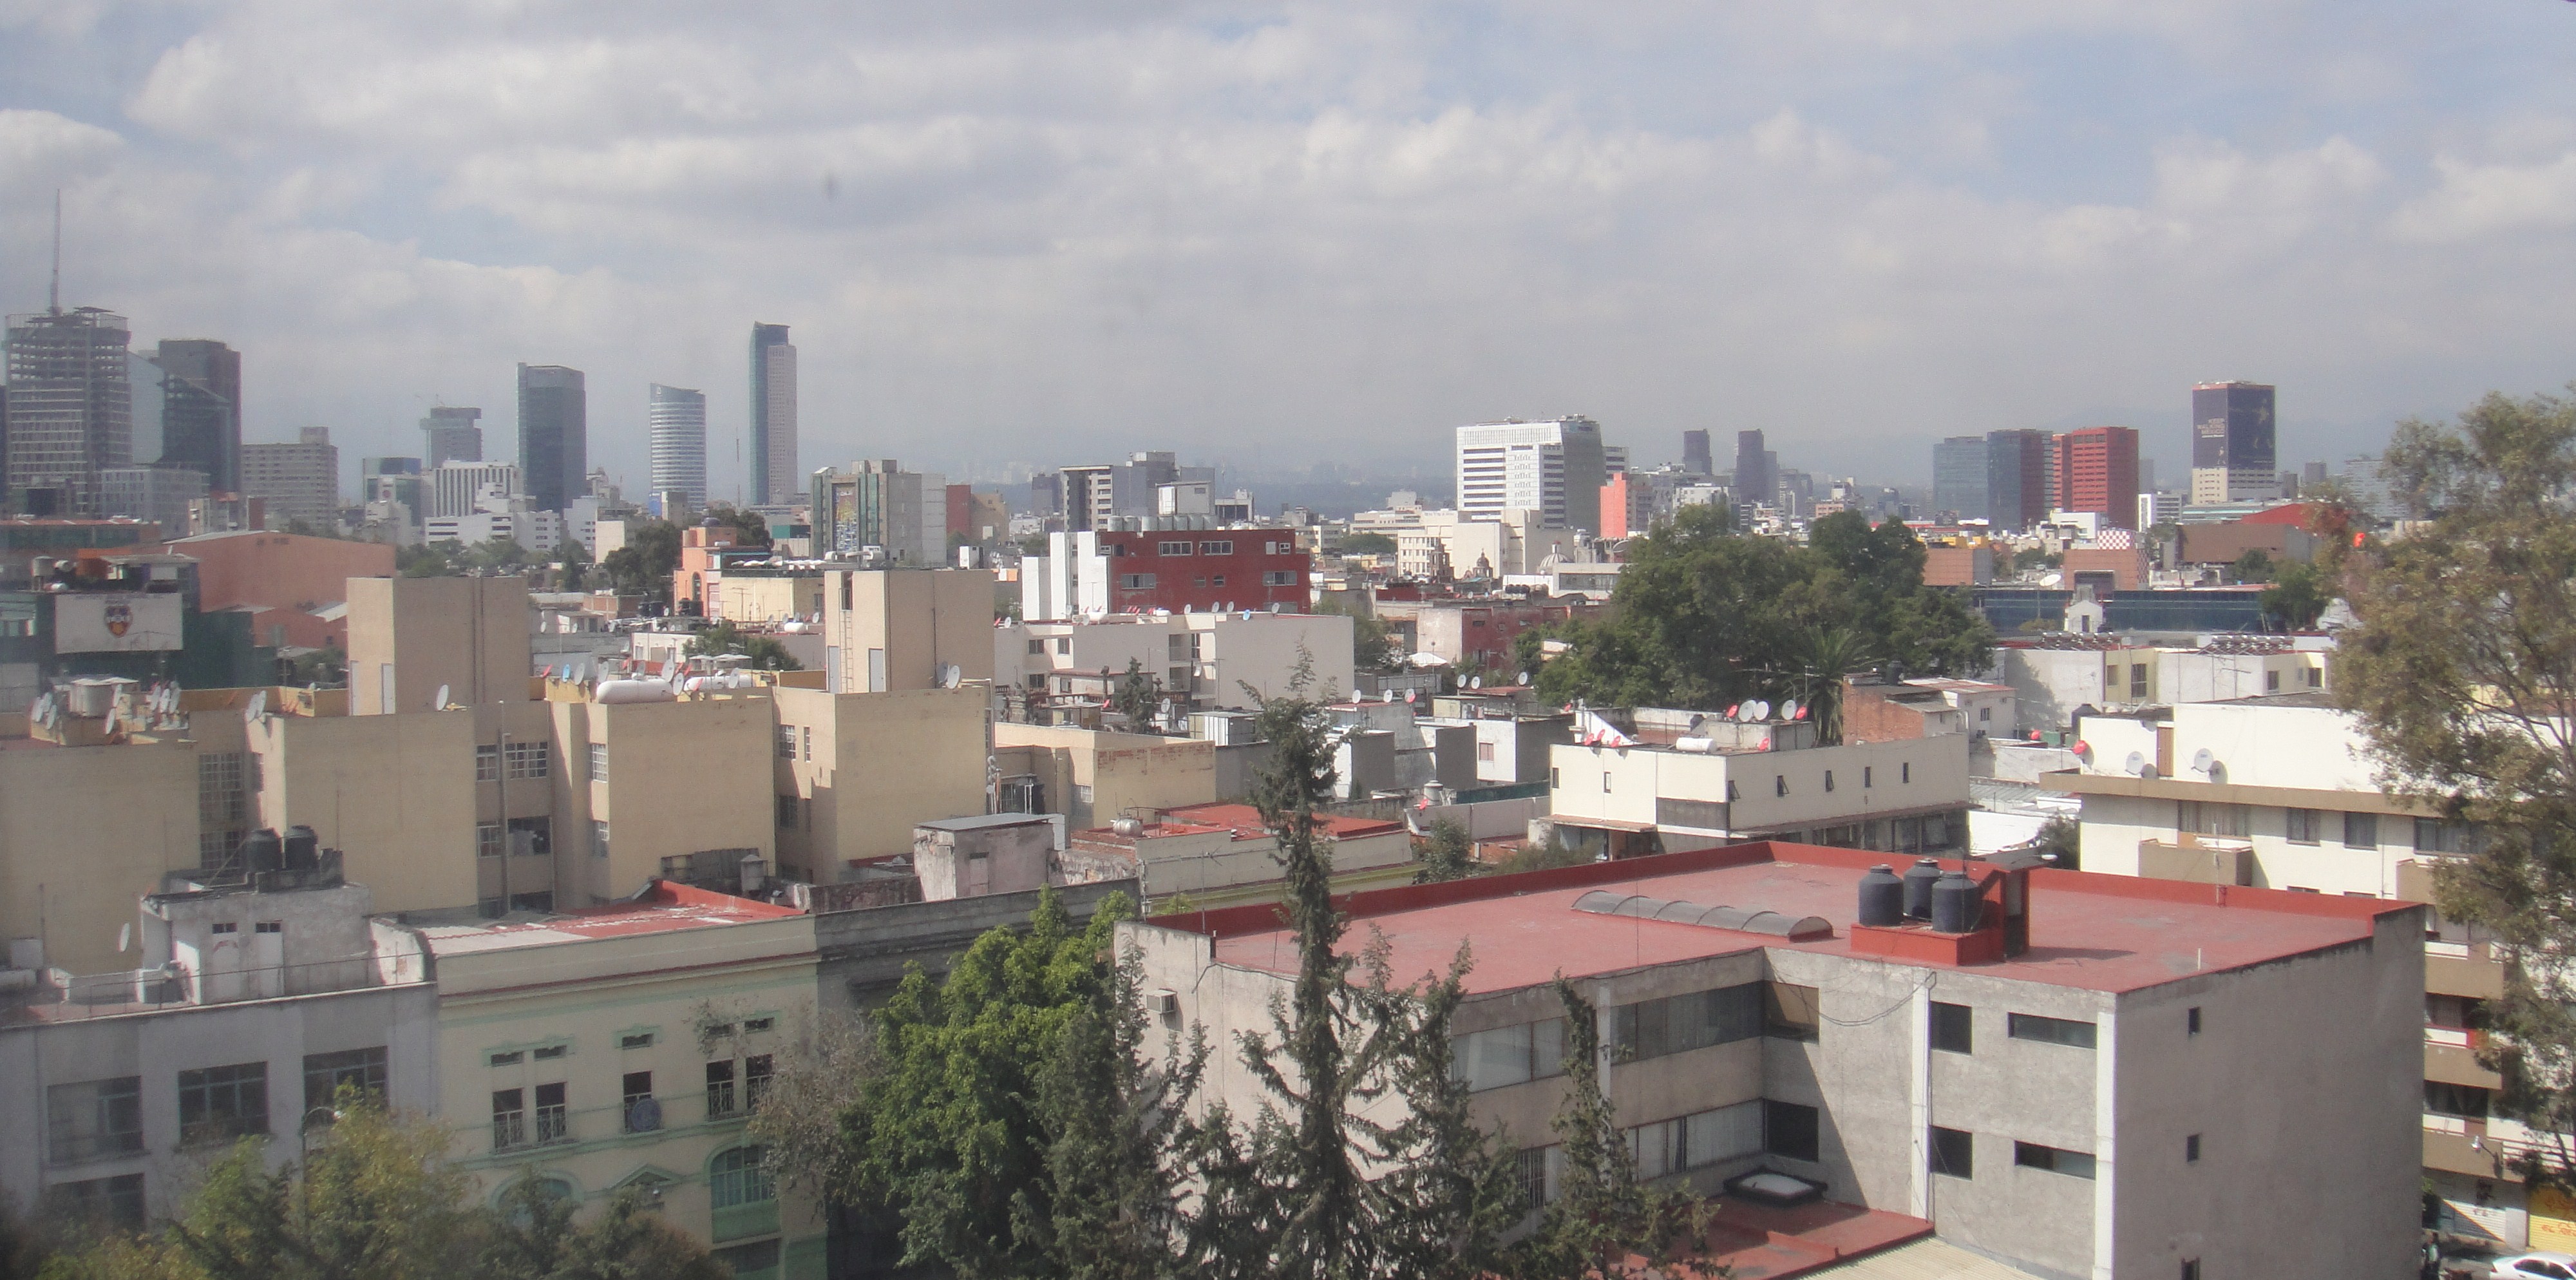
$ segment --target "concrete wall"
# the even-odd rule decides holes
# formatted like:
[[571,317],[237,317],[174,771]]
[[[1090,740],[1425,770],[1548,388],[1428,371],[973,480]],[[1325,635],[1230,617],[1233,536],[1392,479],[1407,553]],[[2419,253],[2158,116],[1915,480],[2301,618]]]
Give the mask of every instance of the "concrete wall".
[[[466,711],[435,714],[331,717],[270,716],[246,730],[248,745],[259,757],[262,789],[259,824],[283,832],[297,824],[312,826],[323,847],[343,850],[345,877],[370,888],[377,911],[396,912],[472,905],[478,898],[476,875],[474,718]],[[537,793],[545,784],[534,782],[523,789]]]
[[[347,586],[352,715],[428,712],[436,689],[447,685],[455,705],[525,700],[531,665],[526,580],[519,578],[391,578],[349,578]],[[395,696],[389,706],[382,695],[389,686]]]
[[1131,810],[1169,808],[1216,801],[1216,747],[1208,741],[998,722],[992,728],[997,749],[1032,748],[1029,771],[1039,774],[1050,810],[1065,814],[1072,829],[1100,826]]
[[[958,830],[916,827],[912,857],[925,902],[940,902],[964,896],[1006,895],[1039,889],[1048,882],[1048,869],[1054,849],[1054,828],[1051,822],[1033,821],[1025,823]],[[979,876],[971,864],[983,863]]]
[[1657,798],[1729,803],[1731,831],[1746,832],[1829,825],[1944,808],[1967,806],[1968,738],[1955,734],[1933,738],[1730,755],[1563,744],[1552,749],[1556,779],[1551,791],[1551,812],[1557,817],[1658,825]]
[[[777,759],[774,745],[763,753],[774,772],[769,795],[794,795],[802,802],[799,827],[776,832],[779,864],[822,884],[837,881],[846,861],[909,852],[919,822],[985,813],[987,687],[972,683],[956,689],[927,689],[871,694],[780,688],[772,690],[778,724],[798,731],[798,759]],[[813,731],[810,758],[804,748],[804,733]]]
[[[834,570],[825,573],[823,631],[827,645],[826,669],[834,692],[881,692],[934,689],[940,686],[940,667],[959,667],[962,681],[991,681],[993,674],[993,575],[987,570],[926,569]],[[882,667],[881,684],[874,674]]]
[[[662,859],[716,849],[755,849],[774,869],[778,864],[772,760],[773,712],[767,696],[731,696],[681,702],[617,704],[550,703],[558,746],[556,849],[559,909],[630,896],[662,872]],[[588,747],[595,742],[607,746],[608,780],[591,781]],[[592,822],[608,824],[608,856],[597,856]]]
[[60,748],[19,739],[0,748],[0,937],[44,939],[48,962],[81,973],[133,968],[136,960],[115,948],[119,929],[136,921],[138,895],[155,888],[162,872],[198,865],[198,752],[187,742]]
[[[818,1005],[826,1017],[856,1015],[881,1004],[901,981],[908,966],[917,963],[935,980],[945,975],[955,957],[993,927],[1025,927],[1041,896],[1038,890],[940,902],[922,902],[813,916],[821,958],[818,973]],[[1137,883],[1131,879],[1071,885],[1055,890],[1068,915],[1076,922],[1086,922],[1110,894],[1124,895],[1131,907],[1138,901]]]
[[252,624],[258,644],[279,644],[273,628],[284,627],[284,644],[311,647],[347,642],[348,621],[326,622],[309,611],[347,599],[349,578],[386,578],[395,571],[394,547],[385,544],[266,532],[239,532],[171,542],[163,549],[197,559],[201,609],[214,610],[247,604],[268,607]]

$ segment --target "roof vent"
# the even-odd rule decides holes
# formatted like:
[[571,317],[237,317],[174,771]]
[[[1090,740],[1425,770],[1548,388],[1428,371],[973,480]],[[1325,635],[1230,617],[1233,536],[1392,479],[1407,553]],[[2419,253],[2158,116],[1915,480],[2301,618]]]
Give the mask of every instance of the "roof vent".
[[1573,905],[1576,910],[1594,914],[1637,917],[1732,931],[1764,934],[1800,941],[1833,936],[1832,924],[1818,915],[1795,918],[1773,911],[1654,898],[1643,895],[1625,895],[1597,889],[1582,896]]

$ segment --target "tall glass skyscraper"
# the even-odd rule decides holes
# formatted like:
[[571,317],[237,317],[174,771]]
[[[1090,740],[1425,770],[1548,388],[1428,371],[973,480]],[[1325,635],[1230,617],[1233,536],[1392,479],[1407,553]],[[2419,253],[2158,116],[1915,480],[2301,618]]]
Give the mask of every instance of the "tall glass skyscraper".
[[705,397],[699,390],[653,384],[650,388],[648,412],[651,494],[665,501],[664,518],[677,519],[681,513],[667,509],[673,499],[685,510],[696,510],[705,506],[707,469]]
[[434,469],[452,461],[475,463],[483,461],[482,433],[478,423],[482,411],[475,407],[435,406],[419,423],[426,437],[424,467]]
[[1934,447],[1934,481],[1932,505],[1936,513],[1945,513],[1958,519],[1983,519],[1989,515],[1991,477],[1988,438],[1983,436],[1956,436],[1937,441]]
[[788,325],[754,323],[750,342],[749,361],[750,379],[748,485],[749,502],[755,507],[796,502],[804,489],[797,462],[798,401],[797,349],[788,339]]
[[232,493],[241,491],[241,354],[219,340],[160,340],[153,362],[161,372],[161,439],[157,457],[160,465],[184,467],[205,474],[210,491]]
[[99,515],[99,473],[132,465],[130,332],[124,318],[96,307],[12,316],[8,322],[5,440],[5,486],[7,501],[21,514]]
[[563,511],[572,498],[587,494],[586,423],[586,386],[583,371],[566,367],[518,365],[520,472],[533,509],[541,511]]
[[2197,504],[2257,500],[2277,496],[2279,489],[2276,441],[2275,386],[2231,381],[2197,385],[2193,388],[2192,501]]

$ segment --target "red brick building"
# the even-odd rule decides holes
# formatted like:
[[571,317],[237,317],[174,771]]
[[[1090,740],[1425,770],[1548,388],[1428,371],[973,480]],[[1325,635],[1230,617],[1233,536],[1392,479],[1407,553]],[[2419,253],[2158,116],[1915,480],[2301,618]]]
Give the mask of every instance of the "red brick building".
[[2064,433],[2055,437],[2056,506],[2060,511],[2096,513],[2110,527],[2134,528],[2139,494],[2139,433],[2132,427],[2100,426]]
[[1111,612],[1152,611],[1267,610],[1274,605],[1301,612],[1309,608],[1311,561],[1292,528],[1243,528],[1218,530],[1103,532],[1096,537],[1107,566]]

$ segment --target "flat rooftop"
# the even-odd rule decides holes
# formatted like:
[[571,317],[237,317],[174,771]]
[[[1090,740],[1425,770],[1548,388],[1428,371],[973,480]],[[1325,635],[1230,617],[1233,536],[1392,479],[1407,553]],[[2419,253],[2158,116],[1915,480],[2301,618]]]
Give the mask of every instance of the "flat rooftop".
[[658,880],[639,898],[558,913],[518,913],[496,920],[415,924],[435,955],[469,954],[742,924],[799,916],[798,910]]
[[[1073,837],[1091,845],[1132,848],[1136,841],[1177,835],[1228,833],[1233,840],[1268,840],[1272,835],[1254,806],[1230,801],[1164,808],[1157,820],[1145,823],[1138,836],[1123,836],[1107,826],[1074,832]],[[1342,839],[1382,835],[1406,830],[1398,821],[1318,814],[1318,830],[1329,839]]]
[[[1871,865],[1907,866],[1904,856],[1771,841],[1544,871],[1356,893],[1338,900],[1351,919],[1342,947],[1355,954],[1383,933],[1397,977],[1443,972],[1462,941],[1470,944],[1475,963],[1465,982],[1471,994],[1511,991],[1546,983],[1556,976],[1599,976],[1762,949],[1850,955],[1859,879]],[[2413,908],[2406,902],[2134,878],[2042,868],[2030,871],[2030,948],[2018,957],[1966,966],[1996,977],[2113,993],[2137,990],[2204,973],[2247,967],[2369,939],[2380,916]],[[1809,940],[1575,910],[1576,899],[1598,889],[1827,920],[1833,934]],[[1297,947],[1274,905],[1160,916],[1153,923],[1214,936],[1216,961],[1253,970],[1293,973]],[[1874,962],[1932,968],[1951,966],[1915,958],[1869,955]],[[1948,859],[1943,868],[1991,868]]]

